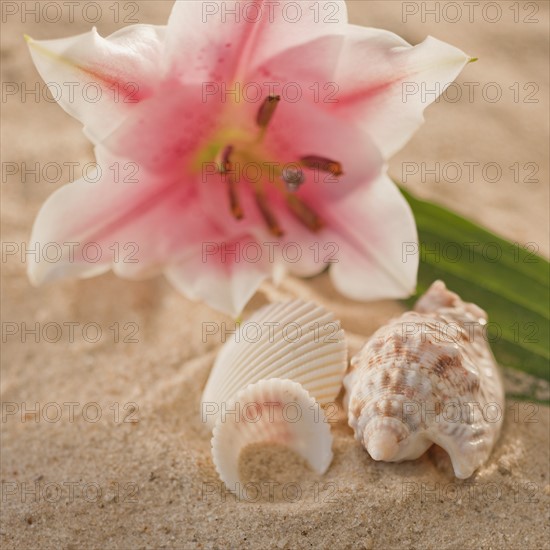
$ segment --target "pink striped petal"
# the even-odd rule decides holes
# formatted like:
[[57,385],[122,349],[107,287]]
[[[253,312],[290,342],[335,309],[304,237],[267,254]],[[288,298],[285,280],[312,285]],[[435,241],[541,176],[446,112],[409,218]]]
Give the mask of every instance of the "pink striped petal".
[[249,81],[265,86],[267,82],[276,82],[278,93],[286,84],[293,93],[293,83],[297,83],[305,100],[315,99],[318,108],[331,110],[339,117],[359,125],[369,134],[386,159],[401,148],[424,121],[423,112],[453,81],[471,58],[457,48],[431,37],[414,47],[393,33],[382,30],[349,25],[346,34],[330,34],[288,49],[264,61],[249,75]]
[[215,309],[235,317],[241,312],[246,304],[254,294],[261,283],[271,275],[275,265],[271,263],[266,256],[255,262],[248,261],[243,257],[242,252],[246,246],[256,242],[252,239],[247,237],[240,239],[226,239],[217,245],[215,240],[203,243],[208,246],[199,253],[193,254],[182,260],[174,263],[167,267],[165,274],[169,281],[181,292],[190,299],[203,301]]
[[253,0],[245,2],[237,0],[212,1],[208,0],[176,1],[168,23],[166,74],[174,75],[186,82],[226,82],[228,86],[236,82],[244,82],[244,75],[270,57],[284,50],[326,34],[346,32],[347,8],[344,0],[321,1],[317,0],[302,0],[298,2],[287,0]]
[[341,59],[335,78],[337,82],[342,84],[342,91],[334,108],[339,115],[349,120],[360,122],[379,147],[387,159],[401,149],[423,122],[423,112],[454,80],[469,61],[469,57],[457,48],[431,37],[413,47],[394,34],[383,30],[350,26],[341,54]]
[[131,116],[115,131],[103,141],[102,146],[111,155],[121,157],[137,163],[147,171],[167,177],[189,181],[192,168],[200,176],[201,165],[193,166],[193,156],[197,154],[202,146],[206,146],[213,138],[214,130],[221,124],[221,102],[203,101],[202,86],[183,86],[176,82],[165,81],[155,96],[135,107]]
[[[97,182],[79,180],[61,187],[44,203],[35,221],[30,241],[43,247],[49,245],[64,251],[63,256],[54,262],[39,260],[29,265],[28,272],[30,280],[36,285],[65,277],[89,277],[112,268],[118,275],[131,278],[140,278],[161,272],[167,263],[176,260],[192,250],[200,250],[202,241],[220,238],[197,203],[191,187],[168,181],[144,172],[128,172],[125,164],[102,162],[100,166],[101,176]],[[119,177],[116,182],[114,167]]]
[[30,52],[38,71],[63,109],[83,123],[86,134],[95,144],[115,129],[134,107],[154,92],[158,78],[158,71],[164,43],[165,27],[148,25],[134,25],[120,30],[106,38],[101,37],[95,28],[84,34],[62,39],[38,41],[28,38]]

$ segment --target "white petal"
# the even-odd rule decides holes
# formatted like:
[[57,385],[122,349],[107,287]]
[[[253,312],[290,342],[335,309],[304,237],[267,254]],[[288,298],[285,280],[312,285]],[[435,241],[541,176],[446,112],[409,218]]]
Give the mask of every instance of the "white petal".
[[62,39],[38,41],[28,38],[30,52],[38,71],[49,87],[52,95],[68,113],[82,122],[87,136],[97,144],[121,123],[135,105],[150,95],[159,76],[160,59],[164,44],[165,27],[148,25],[133,25],[120,30],[106,38],[101,37],[95,28],[84,34]]
[[[211,257],[202,249],[197,249],[194,253],[166,268],[165,275],[173,286],[190,299],[203,301],[213,308],[234,317],[238,316],[264,280],[269,278],[274,266],[264,259],[256,264],[240,260],[236,261],[230,252],[225,261],[220,258],[220,254]],[[233,243],[228,239],[223,246],[227,244],[229,251]]]
[[[85,243],[68,229],[71,224],[70,220],[78,217],[78,212],[82,209],[83,205],[80,199],[91,186],[90,182],[81,179],[63,186],[51,195],[42,206],[35,220],[29,244],[31,248],[41,252],[37,255],[31,255],[27,267],[27,274],[32,284],[36,286],[61,279],[75,277],[86,278],[102,274],[110,269],[110,261],[104,253],[96,262],[97,248],[94,244],[83,253],[82,249],[89,241]],[[85,257],[89,256],[90,260],[86,261]]]
[[360,121],[387,159],[401,148],[424,121],[423,112],[455,79],[471,58],[451,45],[431,37],[414,47],[392,33],[383,30],[351,26],[341,53],[341,60],[335,79],[340,86],[336,111],[356,121]]
[[338,290],[347,297],[359,300],[392,299],[409,297],[415,290],[419,258],[417,233],[414,218],[408,203],[387,175],[383,174],[367,188],[345,197],[335,207],[331,224],[341,236],[338,242],[339,247],[338,262],[333,264],[330,270],[331,279]]

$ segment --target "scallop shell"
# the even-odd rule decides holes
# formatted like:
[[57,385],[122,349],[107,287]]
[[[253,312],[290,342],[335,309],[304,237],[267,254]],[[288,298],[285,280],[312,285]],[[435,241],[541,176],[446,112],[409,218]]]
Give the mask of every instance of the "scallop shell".
[[455,294],[447,290],[443,282],[437,281],[418,301],[413,312],[408,312],[377,331],[351,362],[352,370],[343,380],[346,391],[344,405],[348,410],[349,425],[354,429],[356,439],[360,441],[373,459],[394,462],[419,458],[434,442],[449,454],[456,477],[466,479],[487,460],[500,433],[504,412],[504,391],[496,362],[483,333],[483,327],[487,322],[487,314],[474,304],[465,303]]
[[203,419],[212,427],[226,406],[241,389],[261,380],[275,378],[292,380],[299,383],[322,405],[332,402],[339,393],[347,366],[347,347],[343,331],[334,316],[323,308],[313,303],[296,300],[271,304],[260,309],[247,321],[239,326],[236,334],[225,344],[217,357],[202,396]]
[[290,380],[270,379],[260,381],[241,390],[229,404],[230,410],[236,412],[219,417],[213,430],[212,445],[212,456],[218,474],[229,490],[241,495],[241,483],[239,473],[239,457],[242,450],[250,444],[266,442],[284,444],[305,459],[312,469],[321,475],[327,470],[332,460],[332,437],[329,426],[319,405],[301,385]]

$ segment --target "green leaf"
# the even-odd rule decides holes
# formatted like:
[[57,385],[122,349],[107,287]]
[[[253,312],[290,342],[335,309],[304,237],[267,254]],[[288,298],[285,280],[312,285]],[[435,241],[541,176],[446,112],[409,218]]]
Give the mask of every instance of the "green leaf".
[[420,263],[417,295],[410,299],[411,304],[437,279],[443,280],[452,291],[456,292],[466,301],[474,302],[487,311],[489,318],[487,337],[499,363],[528,373],[550,382],[550,313],[549,309],[550,297],[550,266],[547,260],[536,254],[536,246],[532,243],[525,246],[507,241],[452,212],[435,204],[415,198],[405,190],[401,189],[413,210],[418,228],[420,244]]

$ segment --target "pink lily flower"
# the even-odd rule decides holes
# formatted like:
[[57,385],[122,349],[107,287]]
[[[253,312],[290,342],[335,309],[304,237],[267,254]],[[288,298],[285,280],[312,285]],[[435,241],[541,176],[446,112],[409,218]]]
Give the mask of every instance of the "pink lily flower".
[[[423,110],[434,96],[404,95],[404,86],[432,89],[451,83],[470,59],[462,51],[431,37],[414,47],[390,32],[348,24],[345,1],[301,0],[296,9],[296,2],[256,0],[249,2],[176,1],[167,26],[133,25],[102,39],[95,30],[66,39],[39,41],[28,39],[33,60],[44,81],[63,91],[59,105],[83,123],[85,133],[94,144],[98,167],[98,181],[75,181],[54,192],[39,211],[31,237],[32,243],[72,243],[59,263],[37,262],[28,266],[31,283],[38,284],[69,276],[90,277],[112,269],[119,276],[134,279],[162,273],[185,295],[237,316],[263,280],[286,272],[305,277],[315,276],[329,264],[333,285],[344,295],[359,300],[406,297],[415,291],[418,257],[403,258],[403,246],[418,241],[414,220],[408,205],[386,173],[386,160],[403,146],[423,121]],[[88,84],[98,89],[92,102],[80,91]],[[136,254],[124,261],[120,250],[126,247]]]

